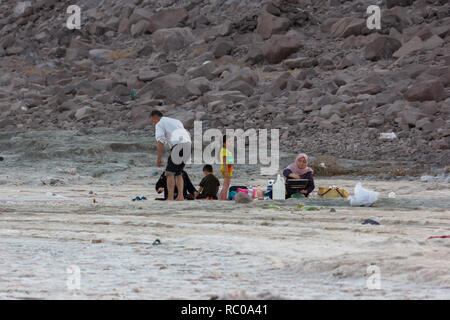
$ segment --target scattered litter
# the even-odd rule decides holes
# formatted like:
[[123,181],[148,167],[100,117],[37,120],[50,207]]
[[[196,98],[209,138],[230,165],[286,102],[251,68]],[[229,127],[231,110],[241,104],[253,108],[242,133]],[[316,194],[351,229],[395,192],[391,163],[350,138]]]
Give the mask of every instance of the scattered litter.
[[390,140],[397,139],[397,137],[395,133],[393,132],[389,132],[391,133],[380,133],[379,138],[385,140]]
[[305,195],[301,193],[296,193],[292,195],[292,198],[305,198]]
[[148,199],[144,196],[141,197],[137,196],[133,199],[131,200],[133,201],[137,201],[146,200]]
[[313,207],[310,207],[306,208],[306,211],[320,211],[320,208],[312,206]]
[[0,156],[0,161],[3,161],[4,159],[4,158]]
[[54,197],[60,199],[68,199],[67,197],[59,195],[55,193],[47,192],[46,195],[52,197]]
[[298,204],[297,207],[297,209],[303,209],[304,207],[304,205],[302,204]]
[[91,194],[95,193],[93,191],[89,191],[89,194],[93,195]]
[[421,176],[420,179],[423,182],[431,182],[435,181],[435,177],[428,175],[423,175],[425,176]]
[[280,207],[278,206],[273,205],[269,206],[263,207],[263,209],[280,209]]
[[377,201],[379,193],[368,189],[363,188],[360,182],[358,182],[355,187],[354,192],[354,196],[349,197],[351,206],[370,206]]
[[336,211],[336,209],[332,208],[331,207],[330,212],[335,213]]
[[92,242],[90,243],[95,243],[93,244],[97,243],[101,243],[104,241],[101,239],[94,239],[90,241]]
[[376,221],[371,219],[367,219],[362,223],[363,225],[368,224],[375,225],[379,225],[381,224]]
[[395,192],[391,192],[388,194],[388,198],[396,198],[396,196]]
[[154,246],[161,245],[161,241],[158,239],[157,239],[151,244]]
[[99,203],[94,197],[93,202],[94,204],[98,204]]
[[337,186],[331,186],[327,187],[319,187],[318,193],[317,193],[320,198],[348,198],[349,196],[348,192],[344,189]]
[[428,241],[428,239],[443,238],[450,238],[450,235],[445,235],[441,236],[431,236],[427,238]]

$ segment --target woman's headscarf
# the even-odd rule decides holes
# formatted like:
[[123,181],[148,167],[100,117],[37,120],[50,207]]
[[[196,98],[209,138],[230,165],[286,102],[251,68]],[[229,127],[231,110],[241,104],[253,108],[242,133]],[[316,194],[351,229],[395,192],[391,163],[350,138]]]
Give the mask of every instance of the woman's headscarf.
[[306,167],[302,169],[299,168],[297,164],[298,160],[302,158],[305,158],[307,162],[308,160],[308,158],[306,154],[302,153],[296,157],[295,162],[291,163],[286,169],[288,169],[292,171],[292,173],[299,175],[303,175],[309,172],[314,173],[313,169],[309,168],[311,167]]

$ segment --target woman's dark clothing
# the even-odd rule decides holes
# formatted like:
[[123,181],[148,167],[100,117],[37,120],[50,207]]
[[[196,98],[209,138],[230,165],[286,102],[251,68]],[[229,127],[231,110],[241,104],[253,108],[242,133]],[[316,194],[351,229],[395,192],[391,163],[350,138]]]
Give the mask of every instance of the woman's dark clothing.
[[[311,172],[307,172],[306,174],[302,175],[300,175],[300,179],[307,179],[309,180],[307,185],[306,185],[305,189],[293,189],[287,185],[286,186],[286,199],[291,197],[293,194],[297,193],[302,190],[306,190],[308,194],[304,194],[307,198],[309,195],[314,189],[315,188],[313,176]],[[289,169],[284,169],[283,174],[286,180],[291,178],[287,177],[293,172]]]
[[[184,186],[183,195],[185,199],[193,199],[193,196],[195,192],[197,192],[196,188],[195,188],[190,179],[187,173],[183,170],[181,174],[183,178]],[[159,188],[164,188],[164,200],[167,200],[168,196],[167,179],[164,172],[163,172],[157,182],[155,188],[157,192]],[[174,197],[175,199],[178,195],[178,190],[176,185],[175,184],[174,193]]]

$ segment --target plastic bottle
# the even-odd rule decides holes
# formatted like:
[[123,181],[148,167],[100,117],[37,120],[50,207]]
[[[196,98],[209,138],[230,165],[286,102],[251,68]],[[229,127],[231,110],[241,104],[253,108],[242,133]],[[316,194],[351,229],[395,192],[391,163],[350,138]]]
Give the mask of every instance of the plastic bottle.
[[263,191],[261,185],[258,184],[257,189],[257,199],[260,200],[264,200],[264,196]]
[[272,195],[273,200],[285,200],[285,187],[284,182],[279,173],[277,176],[277,179],[273,185],[273,197]]
[[272,193],[273,185],[274,181],[273,180],[269,180],[268,182],[267,191],[267,197],[270,199],[272,199]]

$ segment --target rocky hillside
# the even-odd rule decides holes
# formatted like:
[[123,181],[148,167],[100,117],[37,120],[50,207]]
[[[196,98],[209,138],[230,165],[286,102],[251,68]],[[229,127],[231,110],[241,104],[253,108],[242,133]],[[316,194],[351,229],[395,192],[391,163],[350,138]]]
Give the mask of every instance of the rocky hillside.
[[[203,120],[203,128],[280,128],[283,150],[303,151],[313,155],[329,154],[352,159],[416,160],[447,166],[450,158],[450,2],[446,0],[279,0],[267,1],[245,0],[92,0],[64,1],[48,0],[18,1],[0,0],[0,131],[13,131],[94,128],[106,127],[129,131],[142,130],[150,135],[154,131],[147,118],[151,110],[157,108],[183,121],[192,130],[194,120]],[[66,29],[67,7],[75,3],[81,7],[81,30]],[[381,9],[381,30],[368,30],[366,26],[367,6],[377,4]],[[380,133],[395,132],[395,139],[380,139]]]

